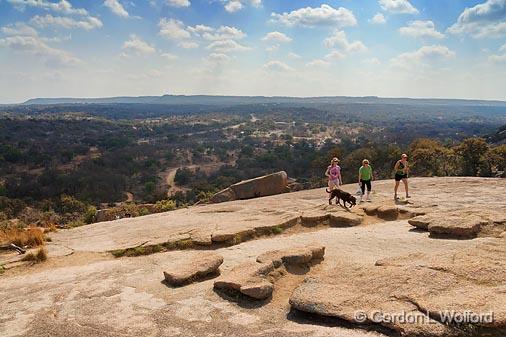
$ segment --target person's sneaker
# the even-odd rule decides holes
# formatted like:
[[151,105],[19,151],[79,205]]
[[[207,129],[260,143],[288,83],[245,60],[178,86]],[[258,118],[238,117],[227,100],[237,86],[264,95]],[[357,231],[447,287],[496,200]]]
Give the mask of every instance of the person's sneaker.
[[367,202],[371,202],[373,201],[369,198],[367,198],[366,200]]
[[406,198],[407,199],[408,199],[412,197],[409,195],[407,195]]
[[400,198],[396,195],[395,197],[394,195],[394,200],[400,200]]

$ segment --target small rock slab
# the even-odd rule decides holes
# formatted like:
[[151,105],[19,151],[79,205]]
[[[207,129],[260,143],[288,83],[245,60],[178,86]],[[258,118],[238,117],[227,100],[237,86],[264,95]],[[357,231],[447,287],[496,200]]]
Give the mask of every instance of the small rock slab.
[[188,258],[177,262],[165,268],[164,274],[166,282],[174,286],[182,286],[199,280],[213,274],[217,273],[220,266],[223,262],[223,256],[210,252],[198,252],[200,253],[193,254]]
[[330,227],[351,227],[356,226],[361,224],[363,220],[362,216],[354,213],[346,212],[342,212],[340,213],[334,214],[330,214],[330,218],[329,223]]
[[235,267],[225,276],[223,276],[214,282],[214,288],[219,290],[237,292],[257,300],[263,300],[269,298],[272,294],[274,287],[273,283],[284,274],[278,271],[283,271],[282,266],[303,265],[315,260],[320,260],[324,257],[325,247],[317,245],[308,245],[310,246],[297,247],[281,250],[269,251],[262,254],[257,257],[257,262],[250,262],[239,265]]
[[376,211],[378,217],[382,219],[389,220],[394,220],[398,218],[399,214],[399,209],[395,206],[390,206],[384,205],[386,206],[380,206]]
[[270,272],[274,271],[275,268],[272,262],[263,263],[249,262],[234,267],[226,276],[220,278],[214,282],[214,288],[227,291],[237,291],[252,298],[260,300],[267,298],[272,294],[273,289],[273,285],[266,279]]
[[314,246],[298,247],[281,250],[268,251],[262,254],[257,257],[257,262],[261,263],[265,263],[272,262],[275,267],[277,268],[281,267],[282,264],[287,265],[299,265],[308,263],[314,260],[318,260],[323,258],[325,251],[325,246],[318,246]]
[[502,232],[506,231],[506,220],[504,214],[484,210],[478,211],[463,209],[464,210],[448,212],[439,211],[425,215],[415,217],[407,221],[412,226],[428,231],[435,236],[445,236],[455,238],[474,238],[478,236],[499,236]]

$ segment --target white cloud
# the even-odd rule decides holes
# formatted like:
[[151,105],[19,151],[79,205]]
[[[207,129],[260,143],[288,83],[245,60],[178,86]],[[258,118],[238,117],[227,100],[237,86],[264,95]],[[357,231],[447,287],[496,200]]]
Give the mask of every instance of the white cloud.
[[288,57],[294,59],[300,59],[301,57],[301,56],[293,52],[289,52],[291,53],[288,53]]
[[225,63],[231,60],[231,57],[225,54],[219,53],[212,53],[208,56],[203,60],[217,64],[220,64]]
[[420,12],[407,0],[379,0],[379,3],[382,9],[393,13],[410,14],[416,14]]
[[0,47],[5,47],[17,52],[21,52],[45,59],[45,64],[52,67],[55,66],[72,66],[80,64],[81,60],[62,50],[51,47],[37,37],[33,36],[8,36],[0,40]]
[[377,65],[381,64],[380,60],[378,58],[372,57],[374,58],[371,58],[364,60],[364,64],[365,63],[369,65]]
[[129,51],[133,52],[137,54],[152,54],[156,52],[156,49],[152,46],[146,42],[142,40],[134,34],[131,34],[129,40],[125,41],[122,47],[123,50]]
[[166,0],[167,5],[174,7],[189,7],[191,6],[191,2],[188,0]]
[[204,25],[198,25],[194,26],[189,26],[188,25],[187,30],[198,35],[200,35],[204,33],[210,33],[215,31],[215,29],[211,27]]
[[187,39],[191,37],[190,32],[186,30],[184,25],[181,21],[173,19],[162,18],[159,22],[158,27],[160,28],[159,35],[165,38],[173,40],[178,40]]
[[310,27],[319,26],[337,26],[339,27],[354,26],[358,23],[352,11],[342,7],[336,9],[324,3],[321,7],[311,7],[301,8],[288,13],[286,12],[282,14],[272,13],[271,16],[274,20],[288,26],[306,26]]
[[12,35],[33,36],[38,36],[38,32],[32,27],[23,22],[16,22],[18,23],[11,24],[7,26],[2,27],[1,30],[5,35],[14,36]]
[[315,68],[324,68],[330,66],[330,62],[320,59],[316,59],[307,63],[306,62],[306,67]]
[[406,68],[414,67],[428,63],[437,60],[454,58],[456,54],[445,46],[441,45],[430,45],[428,46],[424,46],[417,50],[412,52],[407,52],[399,55],[391,60],[391,64],[395,66]]
[[79,19],[74,19],[70,17],[54,16],[48,14],[44,16],[35,16],[29,21],[34,25],[39,27],[58,26],[68,29],[77,29],[92,30],[103,26],[102,22],[97,18],[89,16],[84,17]]
[[268,42],[281,43],[287,43],[292,41],[292,39],[283,33],[276,31],[272,32],[270,32],[265,35],[262,39],[262,41]]
[[242,3],[241,2],[236,0],[231,0],[233,1],[229,1],[224,7],[227,12],[232,13],[236,12],[242,9],[243,7]]
[[223,40],[231,39],[234,40],[238,40],[242,39],[247,36],[246,35],[245,33],[235,27],[225,26],[221,26],[221,27],[214,31],[214,33],[206,32],[203,33],[202,36],[205,39],[210,41]]
[[279,44],[274,44],[276,45],[269,46],[264,49],[268,52],[273,52],[278,50],[280,46]]
[[329,53],[330,54],[325,55],[324,59],[329,61],[332,60],[339,60],[345,58],[345,55],[338,51],[334,50]]
[[216,52],[221,53],[233,52],[246,51],[252,49],[250,48],[242,45],[237,42],[238,41],[232,40],[218,40],[220,41],[215,41],[208,45],[207,48]]
[[489,56],[489,60],[495,63],[506,63],[506,54],[501,55],[497,55],[496,54]]
[[35,7],[43,9],[70,15],[87,15],[88,13],[85,9],[79,8],[74,8],[70,2],[65,0],[62,0],[58,2],[52,2],[44,0],[6,0],[20,10],[24,10],[25,7]]
[[125,9],[121,3],[117,0],[105,0],[104,2],[104,6],[108,7],[113,13],[121,17],[125,18],[129,17],[129,14]]
[[269,72],[289,72],[294,71],[294,69],[288,65],[280,61],[276,60],[272,60],[263,65],[263,69]]
[[245,5],[246,2],[249,2],[250,5],[256,8],[260,8],[262,4],[262,0],[248,0],[250,1],[244,0],[220,0],[224,3],[225,3],[224,7],[226,11],[230,13],[234,13],[243,9]]
[[427,21],[416,20],[411,22],[407,26],[399,28],[399,32],[403,35],[419,38],[426,38],[424,37],[440,39],[444,38],[444,34],[443,34],[436,30],[433,22],[429,20]]
[[336,30],[333,35],[329,37],[324,40],[324,44],[327,48],[331,48],[338,47],[345,52],[349,53],[352,52],[362,52],[367,50],[367,48],[361,41],[357,41],[349,42],[344,31]]
[[177,55],[170,53],[162,53],[159,55],[167,60],[172,61],[173,61],[177,59],[178,57]]
[[195,49],[199,47],[199,44],[197,42],[191,41],[182,41],[177,45],[180,47],[184,49]]
[[498,50],[499,53],[504,53],[500,55],[498,54],[493,54],[489,56],[489,60],[495,63],[501,63],[506,62],[506,44],[503,44]]
[[488,0],[471,8],[466,8],[460,15],[456,23],[451,26],[448,31],[453,34],[468,34],[475,38],[482,38],[497,37],[506,35],[506,0]]
[[384,15],[381,13],[376,13],[370,21],[375,24],[384,24],[386,23],[386,19]]

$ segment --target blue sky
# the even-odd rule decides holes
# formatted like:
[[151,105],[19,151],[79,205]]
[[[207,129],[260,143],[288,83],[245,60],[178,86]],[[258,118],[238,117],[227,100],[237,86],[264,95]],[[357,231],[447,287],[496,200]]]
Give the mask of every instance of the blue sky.
[[131,95],[192,94],[316,96],[331,95],[405,97],[429,97],[506,99],[506,0],[332,0],[328,1],[280,0],[0,0],[0,103],[19,102],[32,97],[95,97]]

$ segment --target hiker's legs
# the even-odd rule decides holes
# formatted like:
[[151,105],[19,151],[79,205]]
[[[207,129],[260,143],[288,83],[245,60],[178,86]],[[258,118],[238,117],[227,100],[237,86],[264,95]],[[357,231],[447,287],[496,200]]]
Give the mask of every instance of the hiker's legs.
[[372,188],[371,185],[371,181],[369,180],[365,182],[365,184],[367,187],[366,201],[367,200],[369,200],[369,196]]
[[396,180],[395,183],[394,193],[395,197],[397,197],[397,193],[400,181]]
[[402,180],[404,184],[405,189],[406,197],[409,197],[408,179],[406,178]]

